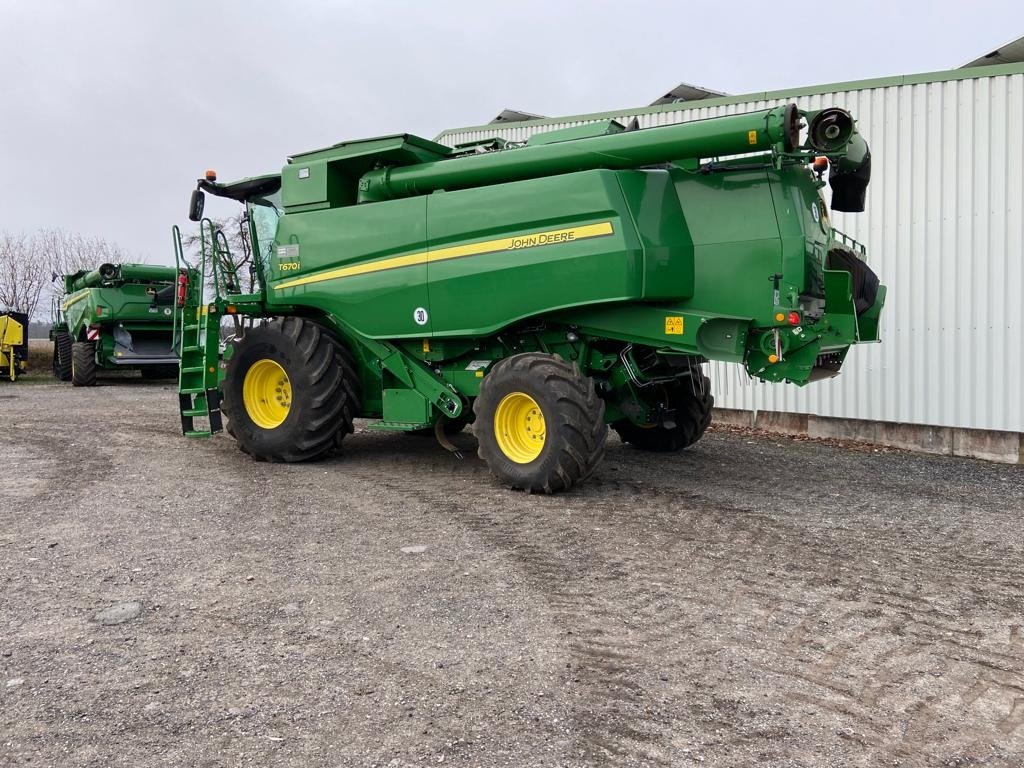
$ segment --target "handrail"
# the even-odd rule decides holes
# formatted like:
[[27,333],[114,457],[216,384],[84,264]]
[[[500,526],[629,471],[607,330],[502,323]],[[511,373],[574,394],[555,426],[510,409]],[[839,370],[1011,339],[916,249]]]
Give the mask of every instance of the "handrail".
[[[172,317],[172,349],[177,349],[180,361],[182,355],[184,312],[184,306],[178,307],[177,290],[177,283],[175,289],[174,309]],[[186,270],[190,267],[184,256],[180,228],[176,225],[172,226],[172,236],[175,254],[175,266],[180,276],[183,265]]]
[[837,238],[844,244],[858,252],[863,260],[866,255],[866,247],[858,241],[835,228],[832,228],[833,239]]
[[[226,277],[227,281],[224,286],[226,293],[240,293],[241,289],[238,280],[237,269],[232,258],[229,243],[222,229],[217,229],[215,235],[215,252],[217,260],[224,259],[219,265],[222,271],[222,278]],[[234,290],[231,290],[231,286],[234,286]]]

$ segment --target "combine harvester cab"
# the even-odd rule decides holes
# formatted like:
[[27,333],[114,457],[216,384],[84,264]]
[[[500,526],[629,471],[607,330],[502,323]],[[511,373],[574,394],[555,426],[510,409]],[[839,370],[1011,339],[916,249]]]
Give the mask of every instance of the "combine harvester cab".
[[53,373],[60,381],[71,381],[74,386],[93,386],[99,370],[140,370],[144,378],[173,378],[177,376],[178,359],[174,349],[174,304],[179,271],[172,267],[137,264],[112,264],[106,263],[93,270],[84,270],[64,277],[64,295],[55,305],[51,339],[53,343]]
[[[864,248],[833,232],[821,190],[828,171],[834,210],[862,211],[870,173],[870,153],[850,114],[837,108],[805,113],[790,105],[765,111],[635,131],[601,123],[538,135],[519,145],[496,141],[452,149],[407,134],[350,142],[291,157],[281,173],[220,185],[211,174],[192,193],[190,219],[201,220],[205,192],[245,204],[258,292],[235,296],[206,286],[212,273],[202,266],[203,286],[189,290],[182,322],[199,333],[187,368],[182,354],[182,430],[200,436],[217,430],[222,399],[230,431],[242,450],[260,460],[297,461],[317,458],[335,449],[358,417],[377,419],[371,428],[433,433],[451,450],[446,436],[473,422],[481,456],[498,479],[510,487],[545,492],[564,490],[588,477],[602,456],[608,425],[637,449],[677,451],[698,441],[711,421],[712,398],[702,364],[712,359],[740,363],[757,379],[801,385],[839,373],[850,345],[877,341],[885,289],[864,262]],[[216,321],[225,312],[265,318],[228,349],[223,373],[217,364]],[[205,219],[204,263],[216,264],[217,232]],[[194,429],[192,418],[211,414],[210,429]]]
[[29,318],[27,314],[13,311],[2,311],[0,315],[0,379],[12,382],[27,371]]

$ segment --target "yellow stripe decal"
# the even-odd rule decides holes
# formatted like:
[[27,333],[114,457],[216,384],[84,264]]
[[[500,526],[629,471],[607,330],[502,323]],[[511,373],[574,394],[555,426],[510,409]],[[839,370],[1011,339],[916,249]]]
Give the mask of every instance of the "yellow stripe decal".
[[286,281],[275,286],[277,290],[330,280],[393,269],[472,256],[551,245],[610,235],[614,233],[611,221],[576,227],[508,237],[492,240],[448,247],[383,259],[328,271],[318,274]]
[[65,312],[71,306],[79,301],[88,297],[89,295],[89,289],[85,289],[82,293],[64,303],[62,308]]

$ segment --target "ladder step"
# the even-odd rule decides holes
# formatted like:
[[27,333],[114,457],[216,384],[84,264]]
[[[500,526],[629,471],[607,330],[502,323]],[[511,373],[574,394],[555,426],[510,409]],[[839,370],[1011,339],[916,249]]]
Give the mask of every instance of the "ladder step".
[[187,345],[182,347],[182,351],[183,353],[187,352],[191,352],[202,351],[203,347],[200,345]]
[[202,326],[199,324],[191,324],[187,323],[182,326],[183,330],[199,330]]
[[181,412],[182,415],[188,417],[204,417],[209,415],[208,409],[202,408],[196,408],[194,409],[186,409]]
[[201,387],[188,387],[184,388],[179,388],[179,393],[184,394],[198,394],[206,392],[205,388]]
[[407,431],[431,428],[434,426],[429,423],[403,422],[378,420],[370,423],[365,426],[369,429],[387,431]]
[[183,367],[180,369],[182,374],[191,373],[196,373],[205,371],[205,366],[193,366],[191,367]]
[[191,438],[207,438],[211,437],[211,432],[207,430],[190,430],[185,432],[185,436]]

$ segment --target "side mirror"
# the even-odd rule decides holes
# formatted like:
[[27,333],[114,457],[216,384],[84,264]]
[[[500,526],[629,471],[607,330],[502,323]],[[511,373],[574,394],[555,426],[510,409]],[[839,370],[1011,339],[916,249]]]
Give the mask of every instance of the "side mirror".
[[205,202],[205,196],[202,190],[196,189],[192,191],[189,206],[189,219],[194,222],[199,222],[202,218]]

